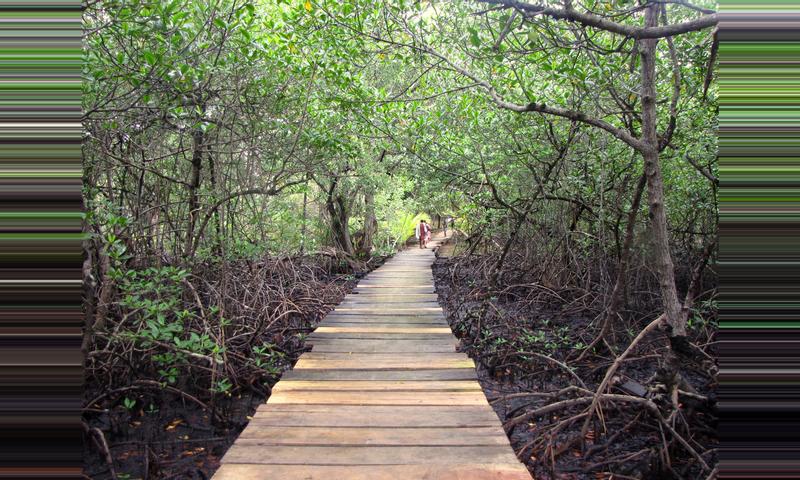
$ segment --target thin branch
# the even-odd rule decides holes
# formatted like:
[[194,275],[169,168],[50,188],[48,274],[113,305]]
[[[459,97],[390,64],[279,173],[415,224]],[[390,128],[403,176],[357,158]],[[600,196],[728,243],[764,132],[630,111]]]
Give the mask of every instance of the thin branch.
[[555,8],[532,4],[515,0],[476,0],[482,3],[502,6],[520,11],[529,19],[541,15],[560,20],[574,21],[586,26],[595,28],[637,39],[652,39],[678,35],[711,27],[718,24],[718,13],[705,15],[699,18],[676,24],[663,26],[643,27],[637,27],[618,23],[597,15],[577,11],[570,8]]

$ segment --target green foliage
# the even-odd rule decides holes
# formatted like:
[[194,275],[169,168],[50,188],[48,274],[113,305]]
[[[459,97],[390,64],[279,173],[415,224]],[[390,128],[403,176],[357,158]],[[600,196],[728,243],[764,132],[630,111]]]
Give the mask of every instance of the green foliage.
[[129,397],[125,397],[124,399],[123,397],[123,406],[127,409],[132,411],[136,404],[136,400]]
[[185,269],[169,266],[159,268],[153,267],[142,270],[122,270],[118,268],[112,269],[113,274],[120,292],[119,304],[125,317],[129,319],[124,328],[117,334],[121,337],[129,339],[141,347],[148,348],[155,345],[169,348],[167,352],[155,354],[151,357],[162,380],[170,384],[176,383],[180,373],[180,367],[190,362],[190,355],[194,354],[218,358],[222,350],[207,333],[200,333],[188,330],[188,324],[197,317],[197,313],[184,308],[184,282],[190,274]]
[[253,348],[253,356],[251,360],[257,368],[264,370],[269,375],[275,377],[279,376],[281,372],[281,368],[286,359],[286,354],[276,349],[275,345],[269,344],[264,344]]

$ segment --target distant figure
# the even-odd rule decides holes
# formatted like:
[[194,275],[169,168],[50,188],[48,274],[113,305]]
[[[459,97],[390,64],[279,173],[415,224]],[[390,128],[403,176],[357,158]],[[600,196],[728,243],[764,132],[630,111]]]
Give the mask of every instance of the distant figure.
[[443,223],[443,232],[445,237],[447,237],[448,225],[451,221],[453,219],[449,216],[446,216]]
[[419,248],[427,248],[427,243],[430,237],[430,228],[425,220],[421,220],[419,224],[416,226],[415,233],[416,237],[419,241]]
[[427,248],[427,245],[431,238],[432,234],[432,230],[430,226],[425,221],[425,228],[426,228],[425,232],[426,236],[425,241],[425,248]]

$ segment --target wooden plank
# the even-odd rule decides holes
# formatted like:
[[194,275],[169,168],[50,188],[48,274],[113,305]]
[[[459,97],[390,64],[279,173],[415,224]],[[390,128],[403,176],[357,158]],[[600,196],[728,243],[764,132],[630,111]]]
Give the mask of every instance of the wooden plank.
[[445,428],[439,427],[406,428],[308,427],[277,427],[254,424],[247,427],[241,434],[237,443],[246,445],[255,443],[273,445],[323,445],[356,446],[423,446],[427,445],[444,446],[473,446],[508,445],[508,438],[500,427]]
[[452,335],[452,332],[448,326],[434,327],[405,327],[399,326],[383,327],[371,326],[366,324],[362,325],[349,327],[329,326],[321,326],[316,329],[314,333],[374,333],[397,334],[443,334]]
[[442,312],[402,313],[380,312],[369,312],[347,311],[334,312],[332,311],[324,318],[335,318],[339,317],[356,318],[360,317],[363,318],[402,318],[406,319],[411,318],[434,319],[445,319],[445,318]]
[[372,370],[423,369],[474,369],[473,360],[459,353],[405,355],[401,357],[394,354],[389,355],[371,354],[351,355],[347,353],[316,353],[312,351],[301,355],[293,370],[304,369]]
[[355,292],[350,294],[345,298],[351,298],[374,299],[379,300],[385,298],[395,299],[404,301],[409,300],[421,299],[428,300],[434,300],[438,299],[438,294],[434,292],[430,293],[404,292],[387,293],[387,292],[376,291],[375,289],[363,292]]
[[423,447],[409,446],[363,446],[351,447],[329,446],[275,446],[261,445],[257,443],[245,445],[235,443],[224,456],[222,463],[278,464],[291,465],[319,464],[324,465],[396,465],[421,464],[458,464],[471,462],[478,458],[483,462],[509,464],[518,461],[509,446],[427,446]]
[[364,327],[387,328],[442,328],[446,327],[449,328],[448,324],[441,322],[429,322],[425,323],[419,322],[411,323],[413,322],[357,322],[335,321],[329,321],[325,320],[318,325],[318,327]]
[[[341,480],[483,480],[531,480],[531,476],[519,462],[504,464],[482,464],[470,463],[454,465],[361,465],[339,466],[305,465],[301,466],[238,464],[223,464],[214,476],[215,480]],[[481,460],[477,456],[473,461]]]
[[390,315],[331,315],[324,318],[322,321],[353,323],[395,323],[399,324],[408,323],[437,323],[443,326],[448,325],[446,318],[439,316],[412,316],[404,315],[400,316]]
[[355,294],[372,293],[378,294],[413,293],[435,293],[434,285],[412,286],[395,286],[383,285],[377,284],[379,285],[368,285],[356,286],[353,291]]
[[422,293],[411,291],[410,292],[405,289],[400,289],[396,292],[389,292],[377,289],[376,288],[366,289],[360,292],[354,291],[347,295],[357,296],[363,298],[374,298],[389,297],[401,299],[418,297],[433,298],[438,298],[438,294],[435,292],[424,292]]
[[454,352],[456,347],[456,342],[438,341],[377,340],[326,340],[318,339],[312,342],[313,348],[313,352],[336,353],[358,352],[369,353],[444,353]]
[[337,307],[332,311],[339,312],[355,312],[368,314],[375,313],[395,314],[410,313],[424,314],[431,313],[440,313],[443,311],[439,305],[428,307],[423,306],[415,307],[405,307],[388,305],[384,306],[374,305],[372,306],[353,306]]
[[260,405],[250,424],[274,426],[360,427],[383,427],[387,428],[404,427],[445,427],[454,428],[499,426],[498,417],[488,404],[478,406],[363,406],[341,405],[302,405],[290,404]]
[[461,368],[463,369],[407,369],[385,370],[347,370],[325,369],[296,369],[285,373],[282,378],[286,379],[307,380],[416,380],[424,381],[431,380],[467,380],[478,379],[474,369]]
[[359,294],[350,296],[344,299],[340,305],[350,304],[367,305],[376,305],[380,306],[389,305],[405,305],[410,307],[417,306],[425,306],[438,305],[438,301],[436,296],[432,296],[424,298],[419,298],[415,297],[410,299],[405,299],[397,297],[386,296],[378,298],[361,297]]
[[[351,355],[347,353],[322,353],[308,352],[301,355],[300,359],[315,360],[344,360],[356,358],[368,358],[370,362],[390,362],[399,358],[404,361],[409,359],[406,357],[399,357],[396,353],[361,355]],[[458,352],[451,352],[439,354],[428,354],[416,357],[420,360],[434,362],[445,360],[461,361],[466,360],[470,360],[468,356],[464,353]]]
[[412,309],[421,308],[442,308],[436,300],[426,301],[417,301],[413,302],[395,301],[382,301],[384,302],[357,300],[353,300],[346,300],[337,305],[336,309],[351,308],[361,310],[373,310],[371,309],[380,310]]
[[333,380],[329,381],[321,380],[317,381],[299,380],[282,380],[273,388],[273,392],[278,391],[351,391],[365,392],[384,391],[416,392],[421,391],[483,391],[477,382],[472,380],[468,381],[459,380],[449,381],[407,381],[403,380],[387,381],[343,381]]
[[388,391],[380,392],[370,392],[366,396],[364,392],[307,391],[274,391],[268,400],[267,405],[282,404],[346,405],[379,405],[390,406],[394,405],[433,406],[470,405],[476,406],[484,405],[487,401],[482,391],[457,391],[453,392],[445,391],[417,392],[413,391],[401,392]]
[[390,280],[414,281],[420,283],[430,283],[434,281],[432,273],[430,271],[425,273],[396,273],[388,272],[372,273],[362,277],[365,280],[381,280],[385,279]]
[[315,332],[309,335],[308,339],[312,341],[318,339],[351,339],[394,340],[440,340],[453,338],[452,333],[437,333],[435,334],[425,333],[357,333],[337,332],[333,333]]
[[429,324],[435,326],[447,326],[449,325],[445,319],[440,317],[403,317],[381,316],[376,317],[366,316],[333,316],[327,317],[320,323],[337,324],[335,323],[375,324],[373,323],[398,325],[417,324]]

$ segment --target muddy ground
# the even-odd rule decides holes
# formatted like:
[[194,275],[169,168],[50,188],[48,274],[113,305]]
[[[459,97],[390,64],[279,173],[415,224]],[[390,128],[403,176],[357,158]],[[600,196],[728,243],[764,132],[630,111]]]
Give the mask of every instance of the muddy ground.
[[[453,247],[446,246],[440,250],[434,269],[437,293],[451,327],[460,341],[459,349],[477,361],[480,382],[495,411],[504,423],[525,412],[573,397],[569,395],[549,398],[549,394],[574,386],[596,389],[614,358],[607,352],[597,352],[577,361],[580,352],[593,340],[596,331],[592,325],[594,312],[565,308],[557,302],[531,302],[526,286],[507,291],[503,294],[492,293],[482,278],[479,258],[472,262],[448,257]],[[514,450],[537,480],[560,479],[705,479],[709,472],[699,467],[697,460],[676,442],[645,412],[631,405],[619,404],[603,408],[603,418],[593,420],[585,438],[579,438],[586,405],[559,409],[529,419],[507,430]],[[672,420],[693,447],[712,468],[716,461],[716,366],[707,364],[684,364],[681,373],[695,388],[699,400],[682,398],[681,411]],[[654,378],[669,341],[663,332],[655,332],[646,338],[618,372],[611,393],[652,398],[654,402],[665,402],[664,393],[657,390],[658,379]],[[615,333],[612,342],[620,353],[649,321],[643,320]],[[536,357],[536,352],[566,365],[573,373],[547,359]],[[703,332],[696,330],[695,335],[702,338]]]

